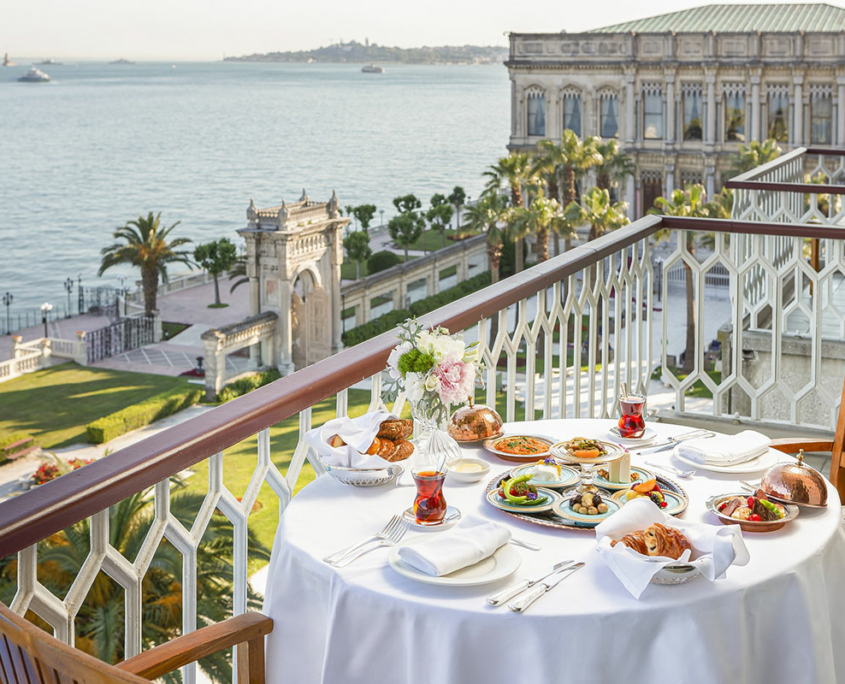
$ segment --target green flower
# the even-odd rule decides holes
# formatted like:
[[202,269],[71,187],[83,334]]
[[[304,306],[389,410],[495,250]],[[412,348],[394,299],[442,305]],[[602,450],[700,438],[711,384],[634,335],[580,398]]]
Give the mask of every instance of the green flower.
[[422,352],[417,349],[413,349],[401,356],[398,362],[398,370],[402,373],[403,377],[410,372],[419,373],[423,374],[433,367],[434,363],[434,358],[430,355]]

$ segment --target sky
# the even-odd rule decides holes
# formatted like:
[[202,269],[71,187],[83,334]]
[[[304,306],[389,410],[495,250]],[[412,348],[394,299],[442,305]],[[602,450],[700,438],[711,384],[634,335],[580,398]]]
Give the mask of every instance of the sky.
[[512,0],[357,0],[94,0],[0,0],[0,53],[9,52],[13,57],[71,59],[153,59],[216,60],[224,56],[315,48],[342,40],[369,40],[386,46],[413,47],[424,45],[507,45],[506,32],[573,32],[704,4],[702,0],[595,0],[587,4],[569,0],[532,0],[526,3]]

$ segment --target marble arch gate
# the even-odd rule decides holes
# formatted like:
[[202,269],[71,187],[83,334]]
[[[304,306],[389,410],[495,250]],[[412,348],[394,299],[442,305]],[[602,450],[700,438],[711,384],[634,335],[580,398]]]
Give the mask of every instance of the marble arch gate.
[[284,376],[341,350],[341,298],[340,294],[343,230],[350,220],[340,215],[338,198],[334,192],[328,202],[311,202],[304,189],[298,202],[259,210],[251,200],[247,213],[248,226],[237,232],[246,240],[247,256],[247,273],[250,289],[250,317],[271,311],[279,315],[272,344],[266,341],[253,345],[249,351],[253,368],[275,365]]

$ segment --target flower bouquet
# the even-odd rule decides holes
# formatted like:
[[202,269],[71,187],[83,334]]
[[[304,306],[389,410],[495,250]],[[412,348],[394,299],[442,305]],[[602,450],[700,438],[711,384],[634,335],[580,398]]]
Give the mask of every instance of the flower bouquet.
[[410,319],[399,325],[399,345],[392,350],[388,359],[388,371],[390,378],[385,385],[385,398],[392,401],[403,391],[410,404],[417,431],[417,448],[422,463],[439,463],[444,453],[447,460],[461,457],[458,445],[446,431],[452,407],[465,404],[473,397],[476,379],[481,379],[481,367],[478,359],[477,342],[467,346],[460,335],[452,335],[444,328],[425,329],[416,319]]

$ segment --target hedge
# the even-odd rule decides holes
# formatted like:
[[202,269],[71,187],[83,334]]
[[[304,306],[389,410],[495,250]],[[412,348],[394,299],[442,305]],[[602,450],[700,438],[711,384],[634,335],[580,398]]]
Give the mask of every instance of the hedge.
[[421,316],[427,313],[490,285],[491,281],[491,272],[485,272],[466,280],[453,287],[431,296],[419,300],[410,305],[409,309],[399,309],[391,311],[368,322],[350,329],[343,333],[342,340],[345,346],[350,347],[390,330],[403,321],[413,316]]
[[36,439],[32,442],[28,442],[15,448],[11,451],[7,453],[2,451],[8,446],[22,440],[28,439],[31,435],[24,433],[13,433],[7,436],[0,437],[0,464],[4,463],[7,459],[8,456],[12,456],[18,452],[31,447],[39,445]]
[[218,394],[218,401],[224,403],[274,381],[279,379],[281,375],[277,369],[271,369],[269,370],[239,379],[225,386],[222,391]]
[[394,252],[384,250],[372,254],[367,261],[368,274],[371,275],[388,269],[402,262],[402,258]]
[[146,400],[94,421],[86,426],[86,430],[89,442],[96,444],[102,444],[130,431],[147,425],[155,421],[173,414],[199,401],[203,394],[203,389],[196,387],[174,388],[154,396]]

